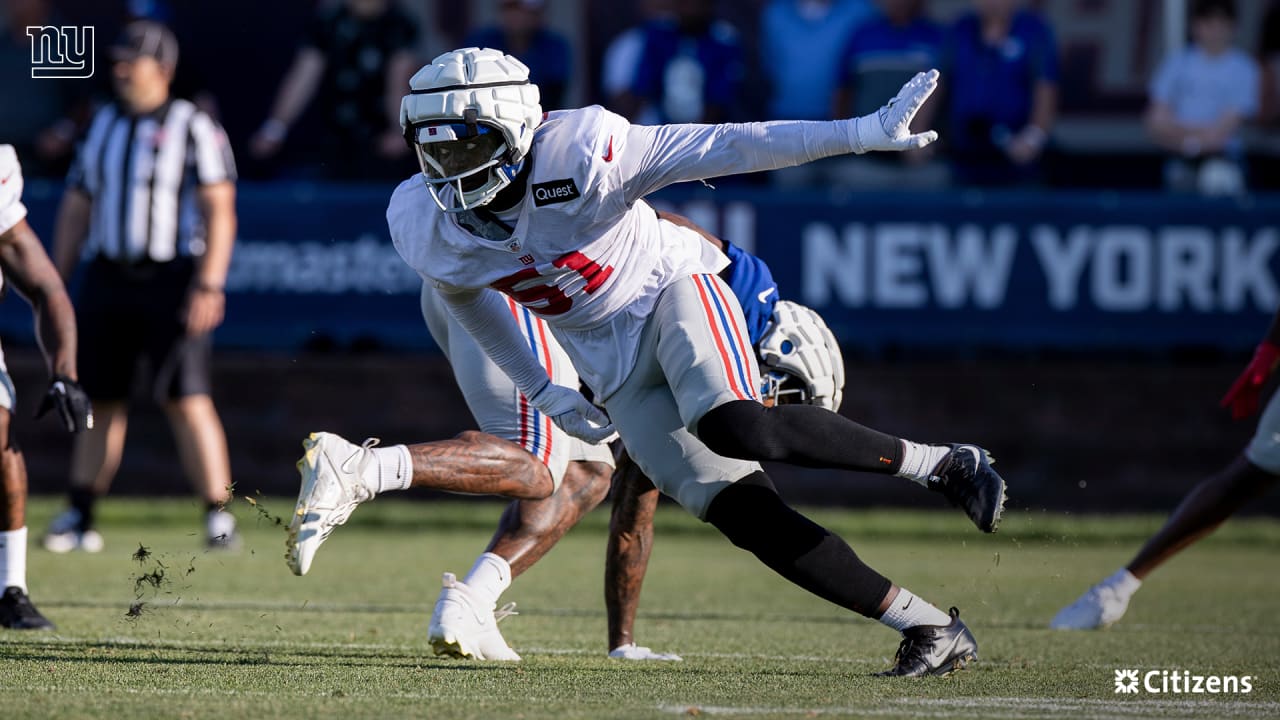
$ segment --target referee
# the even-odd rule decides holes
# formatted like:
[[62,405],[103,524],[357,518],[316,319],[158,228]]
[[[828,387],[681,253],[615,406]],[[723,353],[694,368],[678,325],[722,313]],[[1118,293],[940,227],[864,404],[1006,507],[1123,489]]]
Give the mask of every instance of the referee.
[[230,496],[231,479],[225,433],[210,396],[211,331],[223,321],[225,282],[235,236],[235,167],[225,134],[215,121],[188,101],[170,97],[170,87],[179,54],[174,33],[156,22],[140,21],[128,24],[110,51],[116,99],[95,114],[70,171],[55,230],[54,258],[63,279],[69,278],[82,256],[90,260],[78,301],[80,378],[95,407],[95,429],[77,436],[71,467],[70,508],[54,519],[44,540],[45,548],[57,552],[102,550],[103,539],[94,529],[94,501],[106,492],[120,464],[126,433],[128,401],[141,366],[146,371],[153,397],[162,404],[174,433],[181,462],[195,489],[207,503],[206,538],[210,548],[236,545],[235,518],[223,509]]

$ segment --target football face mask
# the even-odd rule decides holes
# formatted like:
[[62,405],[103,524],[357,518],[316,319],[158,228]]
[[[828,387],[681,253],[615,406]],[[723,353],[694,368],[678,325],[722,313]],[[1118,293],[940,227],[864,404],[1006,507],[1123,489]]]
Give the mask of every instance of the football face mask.
[[[487,203],[497,191],[511,180],[518,168],[503,164],[508,150],[502,133],[495,128],[473,123],[444,123],[425,125],[416,128],[414,147],[426,183],[436,203],[442,210],[457,211],[469,209]],[[454,207],[448,207],[438,193],[443,186],[450,186],[453,190]]]
[[790,404],[811,404],[812,400],[808,391],[808,385],[803,379],[789,373],[775,369],[762,369],[761,384],[761,395],[762,403],[767,407]]

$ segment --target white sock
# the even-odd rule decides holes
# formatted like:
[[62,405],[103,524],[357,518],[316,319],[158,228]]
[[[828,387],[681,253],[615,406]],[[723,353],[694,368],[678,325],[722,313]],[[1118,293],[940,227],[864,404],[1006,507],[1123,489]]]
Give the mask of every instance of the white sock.
[[908,628],[923,625],[937,626],[942,625],[948,625],[951,621],[950,616],[931,604],[916,596],[905,588],[900,588],[897,596],[879,620],[883,624],[901,632]]
[[364,485],[375,494],[395,490],[404,490],[410,487],[413,472],[411,455],[406,445],[400,444],[389,447],[371,448],[375,461],[367,466],[361,479]]
[[206,517],[206,526],[207,538],[213,539],[223,537],[229,537],[234,534],[236,526],[236,521],[234,516],[225,510],[218,509],[214,509],[207,512]]
[[929,479],[938,465],[952,449],[945,446],[919,444],[903,439],[902,461],[899,470],[895,476],[909,479],[927,488]]
[[0,591],[8,587],[18,587],[27,592],[26,576],[27,530],[25,526],[16,530],[0,532]]
[[468,574],[463,581],[471,589],[485,599],[494,604],[504,591],[510,586],[512,579],[510,565],[504,558],[495,554],[486,552],[479,556]]
[[1102,584],[1109,586],[1125,596],[1130,597],[1142,585],[1142,581],[1135,576],[1126,568],[1121,568],[1103,581]]

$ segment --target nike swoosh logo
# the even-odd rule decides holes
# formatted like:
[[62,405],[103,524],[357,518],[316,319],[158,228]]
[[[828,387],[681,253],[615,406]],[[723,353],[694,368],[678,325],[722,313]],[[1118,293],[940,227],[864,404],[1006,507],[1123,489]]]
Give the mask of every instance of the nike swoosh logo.
[[911,604],[914,600],[914,597],[913,597],[909,599],[907,603],[899,609],[904,610],[908,609]]
[[7,183],[14,175],[12,172],[11,174],[2,179],[0,179],[0,185],[7,184]]
[[612,136],[610,136],[607,149],[602,158],[606,162],[611,162],[613,158],[613,147]]
[[775,292],[776,292],[776,288],[771,287],[761,292],[757,296],[758,300],[762,303],[767,302],[768,297]]

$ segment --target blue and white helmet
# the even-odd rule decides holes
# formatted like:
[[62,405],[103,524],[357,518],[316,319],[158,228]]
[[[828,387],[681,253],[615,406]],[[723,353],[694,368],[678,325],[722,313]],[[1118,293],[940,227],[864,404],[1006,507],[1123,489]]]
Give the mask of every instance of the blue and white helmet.
[[845,379],[844,363],[840,348],[829,328],[818,314],[809,307],[781,299],[776,303],[770,324],[758,344],[758,351],[762,381],[762,399],[773,399],[775,404],[794,403],[813,404],[836,412],[840,407]]
[[[417,72],[410,81],[410,93],[403,98],[399,116],[406,140],[415,151],[425,180],[437,204],[446,212],[458,212],[484,205],[513,180],[519,172],[532,146],[534,131],[543,118],[538,87],[529,81],[529,70],[521,61],[500,51],[472,47],[443,53]],[[440,195],[445,186],[453,191],[445,198]]]

